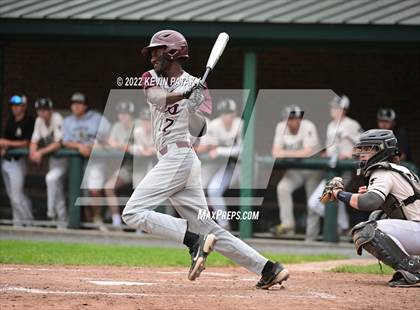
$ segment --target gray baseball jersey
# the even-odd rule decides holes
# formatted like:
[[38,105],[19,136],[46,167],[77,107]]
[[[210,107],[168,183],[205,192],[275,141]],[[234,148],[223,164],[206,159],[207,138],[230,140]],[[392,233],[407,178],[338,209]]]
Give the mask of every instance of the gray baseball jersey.
[[[166,145],[180,141],[186,141],[191,143],[189,131],[188,127],[189,123],[189,112],[187,108],[188,100],[184,99],[167,106],[165,102],[160,103],[162,104],[153,104],[148,100],[151,112],[152,130],[153,141],[157,150],[161,149]],[[185,71],[178,78],[171,80],[158,76],[154,70],[146,71],[142,76],[142,87],[146,89],[157,86],[168,92],[174,92],[183,93],[199,80]],[[202,105],[203,108],[211,105],[211,100],[207,91],[204,92],[205,100]]]

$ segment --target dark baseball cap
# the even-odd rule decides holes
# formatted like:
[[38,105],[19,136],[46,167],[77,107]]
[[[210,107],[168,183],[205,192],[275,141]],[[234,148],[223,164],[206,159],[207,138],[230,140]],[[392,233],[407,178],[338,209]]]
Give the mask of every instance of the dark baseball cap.
[[396,118],[396,112],[391,108],[380,108],[377,113],[377,119],[381,121],[394,121]]
[[86,95],[84,93],[80,92],[76,92],[71,96],[71,100],[72,104],[74,102],[81,102],[86,103]]
[[283,113],[283,119],[288,120],[286,119],[293,118],[303,118],[304,112],[301,107],[295,105],[285,106]]
[[43,98],[39,98],[36,100],[34,105],[36,110],[43,109],[53,109],[53,102],[50,98],[46,97],[41,97]]

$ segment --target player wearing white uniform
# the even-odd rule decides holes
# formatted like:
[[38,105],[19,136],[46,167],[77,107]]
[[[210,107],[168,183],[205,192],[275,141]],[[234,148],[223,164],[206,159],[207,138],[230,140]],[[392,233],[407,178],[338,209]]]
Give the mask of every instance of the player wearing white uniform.
[[57,228],[62,229],[67,227],[67,214],[63,184],[63,180],[67,167],[67,159],[50,156],[61,147],[61,143],[63,135],[63,117],[57,112],[53,112],[53,101],[49,98],[40,98],[35,102],[35,106],[38,116],[36,120],[33,134],[31,140],[29,157],[32,162],[39,165],[45,156],[49,156],[49,170],[45,177],[47,188],[47,216],[52,219],[57,219]]
[[154,145],[153,140],[151,122],[151,116],[149,107],[143,107],[140,113],[139,124],[134,129],[134,139],[133,152],[134,158],[133,181],[133,188],[136,188],[140,181],[144,178],[148,171],[152,169],[156,155],[156,149]]
[[[325,155],[330,158],[330,162],[333,167],[338,160],[351,159],[353,147],[358,140],[362,130],[360,124],[355,120],[347,116],[348,110],[350,106],[350,101],[347,96],[341,96],[343,97],[335,96],[330,103],[330,113],[332,120],[328,125],[327,129],[326,148]],[[312,209],[321,216],[324,216],[325,209],[325,205],[320,202],[319,199],[325,187],[326,181],[324,178],[317,187],[308,200],[308,207]],[[338,225],[343,232],[349,228],[349,221],[345,206],[342,202],[339,202],[338,217]],[[344,180],[344,185],[348,184],[352,176],[352,172],[345,172],[342,176]]]
[[[140,125],[138,121],[134,119],[133,114],[135,110],[135,106],[133,102],[129,101],[119,101],[116,106],[117,120],[113,125],[110,132],[108,143],[110,147],[125,152],[132,153],[133,149],[133,128]],[[121,227],[121,220],[118,200],[116,196],[116,190],[120,189],[123,186],[132,182],[133,164],[133,160],[131,156],[124,156],[120,167],[113,172],[111,177],[106,182],[104,191],[107,197],[107,202],[111,212],[112,220],[112,225],[116,228]]]
[[[216,161],[208,161],[204,163],[202,170],[202,180],[204,188],[207,188],[208,198],[209,204],[215,212],[219,211],[226,211],[226,204],[223,198],[224,193],[231,183],[236,182],[239,178],[239,174],[233,172],[240,170],[235,168],[237,160],[240,153],[243,121],[237,115],[237,106],[235,101],[231,99],[221,100],[217,105],[217,110],[221,115],[209,123],[207,133],[203,138],[198,148],[198,152],[206,152],[212,160],[220,157],[230,159],[222,165]],[[229,231],[230,228],[229,220],[225,217],[217,218],[218,224]]]
[[[303,118],[304,111],[299,106],[287,106],[284,112],[284,120],[277,125],[273,144],[272,155],[276,158],[303,158],[312,155],[319,146],[319,141],[317,131],[315,125],[310,121]],[[295,221],[293,211],[293,204],[292,195],[294,191],[303,185],[305,185],[306,197],[310,197],[320,180],[319,172],[312,170],[307,170],[287,170],[277,187],[277,194],[280,211],[280,218],[281,224],[271,228],[270,231],[276,235],[295,233]],[[311,209],[308,209],[306,232],[306,240],[312,240],[316,238],[319,227],[319,215]]]
[[[262,276],[256,287],[268,288],[287,279],[289,274],[280,264],[269,261],[245,243],[222,228],[208,217],[199,218],[199,213],[208,209],[201,183],[201,163],[189,142],[189,130],[198,135],[203,134],[204,119],[197,111],[198,109],[210,112],[211,102],[206,90],[200,84],[195,84],[197,79],[182,70],[181,61],[188,58],[188,45],[182,34],[171,30],[163,30],[153,36],[149,45],[143,49],[143,55],[151,57],[151,62],[154,68],[142,75],[142,83],[151,111],[154,143],[158,152],[158,162],[135,189],[123,212],[123,220],[132,227],[182,243],[189,247],[192,261],[188,276],[189,280],[195,280],[204,268],[206,258],[213,248],[249,270]],[[153,211],[160,205],[168,199],[182,218],[177,218]],[[167,81],[160,78],[165,77]]]
[[363,175],[368,183],[368,187],[360,187],[358,195],[343,191],[342,187],[333,188],[333,199],[337,199],[356,209],[364,211],[379,210],[372,212],[369,221],[357,224],[352,230],[353,239],[359,256],[364,249],[396,271],[389,283],[390,286],[416,286],[420,284],[420,188],[419,179],[413,172],[398,164],[399,159],[398,154],[397,140],[391,130],[374,129],[364,132],[360,138],[360,142],[355,146],[354,155],[359,161],[359,174]]
[[34,118],[27,115],[27,98],[23,95],[15,95],[10,98],[9,102],[12,114],[7,121],[3,136],[0,140],[0,152],[2,156],[1,167],[4,184],[12,207],[13,221],[13,226],[21,226],[25,224],[30,224],[33,218],[31,202],[24,192],[24,185],[26,170],[26,158],[20,155],[10,155],[6,153],[8,149],[27,147],[30,141],[33,132],[34,124]]

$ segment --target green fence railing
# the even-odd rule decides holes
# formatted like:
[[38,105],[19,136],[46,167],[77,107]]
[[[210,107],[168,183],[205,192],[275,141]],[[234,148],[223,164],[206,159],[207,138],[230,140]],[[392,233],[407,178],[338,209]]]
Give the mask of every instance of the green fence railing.
[[[274,163],[274,168],[287,169],[302,169],[325,170],[325,179],[330,179],[336,176],[340,176],[344,171],[354,171],[357,167],[355,161],[351,160],[342,160],[338,161],[332,165],[329,158],[315,157],[310,158],[297,158],[277,159]],[[326,205],[324,219],[323,240],[329,242],[338,242],[339,238],[337,231],[337,217],[338,211],[335,202],[331,202]],[[269,156],[260,156],[256,158],[259,165],[272,165],[273,161],[273,158]],[[402,164],[417,174],[417,168],[412,162],[403,162]]]
[[[83,177],[83,171],[84,159],[77,151],[69,149],[60,149],[52,156],[61,157],[66,157],[69,159],[68,176],[68,195],[69,217],[69,227],[74,228],[79,228],[81,220],[80,215],[80,209],[75,203],[81,192],[81,184]],[[345,171],[354,171],[355,167],[354,161],[350,160],[344,160],[338,161],[334,167],[331,167],[329,158],[312,157],[314,158],[298,158],[278,159],[274,161],[274,168],[281,169],[307,169],[322,170],[326,172],[325,177],[328,179],[341,174]],[[324,222],[324,234],[323,232],[324,241],[333,242],[338,242],[337,227],[337,209],[334,203],[329,203],[326,208]],[[257,169],[263,165],[273,165],[273,159],[269,156],[256,156]],[[9,149],[7,155],[19,155],[28,156],[28,149],[25,148]],[[252,225],[241,225],[241,229],[246,229],[246,232],[240,232],[241,235],[252,236]],[[102,153],[106,156],[114,156],[121,155],[121,152],[116,150],[108,150]],[[415,165],[408,162],[402,163],[417,174],[417,169]],[[242,212],[249,211],[250,206],[246,204],[240,207]],[[206,156],[200,156],[201,160],[206,161],[211,160]]]

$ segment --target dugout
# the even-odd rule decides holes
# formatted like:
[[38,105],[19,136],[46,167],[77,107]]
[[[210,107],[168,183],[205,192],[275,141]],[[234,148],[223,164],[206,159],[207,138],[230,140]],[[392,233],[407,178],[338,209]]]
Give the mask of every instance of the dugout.
[[[76,90],[85,90],[94,109],[102,110],[110,89],[116,88],[116,77],[137,76],[150,67],[139,52],[153,33],[163,28],[176,29],[187,37],[191,50],[191,58],[186,69],[194,74],[200,74],[214,40],[219,32],[226,31],[231,37],[228,48],[208,81],[212,88],[231,89],[251,89],[250,105],[259,89],[281,88],[286,89],[329,89],[348,95],[353,101],[350,116],[358,120],[365,129],[374,127],[376,110],[383,106],[392,106],[398,113],[398,122],[408,130],[415,164],[420,165],[420,135],[416,125],[420,121],[418,101],[420,97],[420,5],[417,1],[311,1],[307,0],[289,1],[278,0],[266,1],[254,0],[250,1],[228,0],[210,3],[200,0],[192,3],[185,0],[163,1],[139,1],[135,0],[109,1],[96,0],[78,1],[5,0],[0,3],[0,90],[2,125],[8,114],[6,99],[16,91],[26,93],[31,103],[38,96],[49,95],[59,110],[68,111],[70,94]],[[251,149],[254,143],[258,148],[258,132],[263,129],[268,117],[275,119],[276,115],[257,117],[249,122],[255,133],[246,143],[245,149]],[[243,188],[249,187],[253,172],[251,167],[245,173]],[[245,222],[241,228],[241,236],[250,237],[251,227]],[[244,166],[252,167],[253,156],[244,156]],[[244,191],[245,197],[251,193]],[[250,115],[247,109],[245,117]]]

